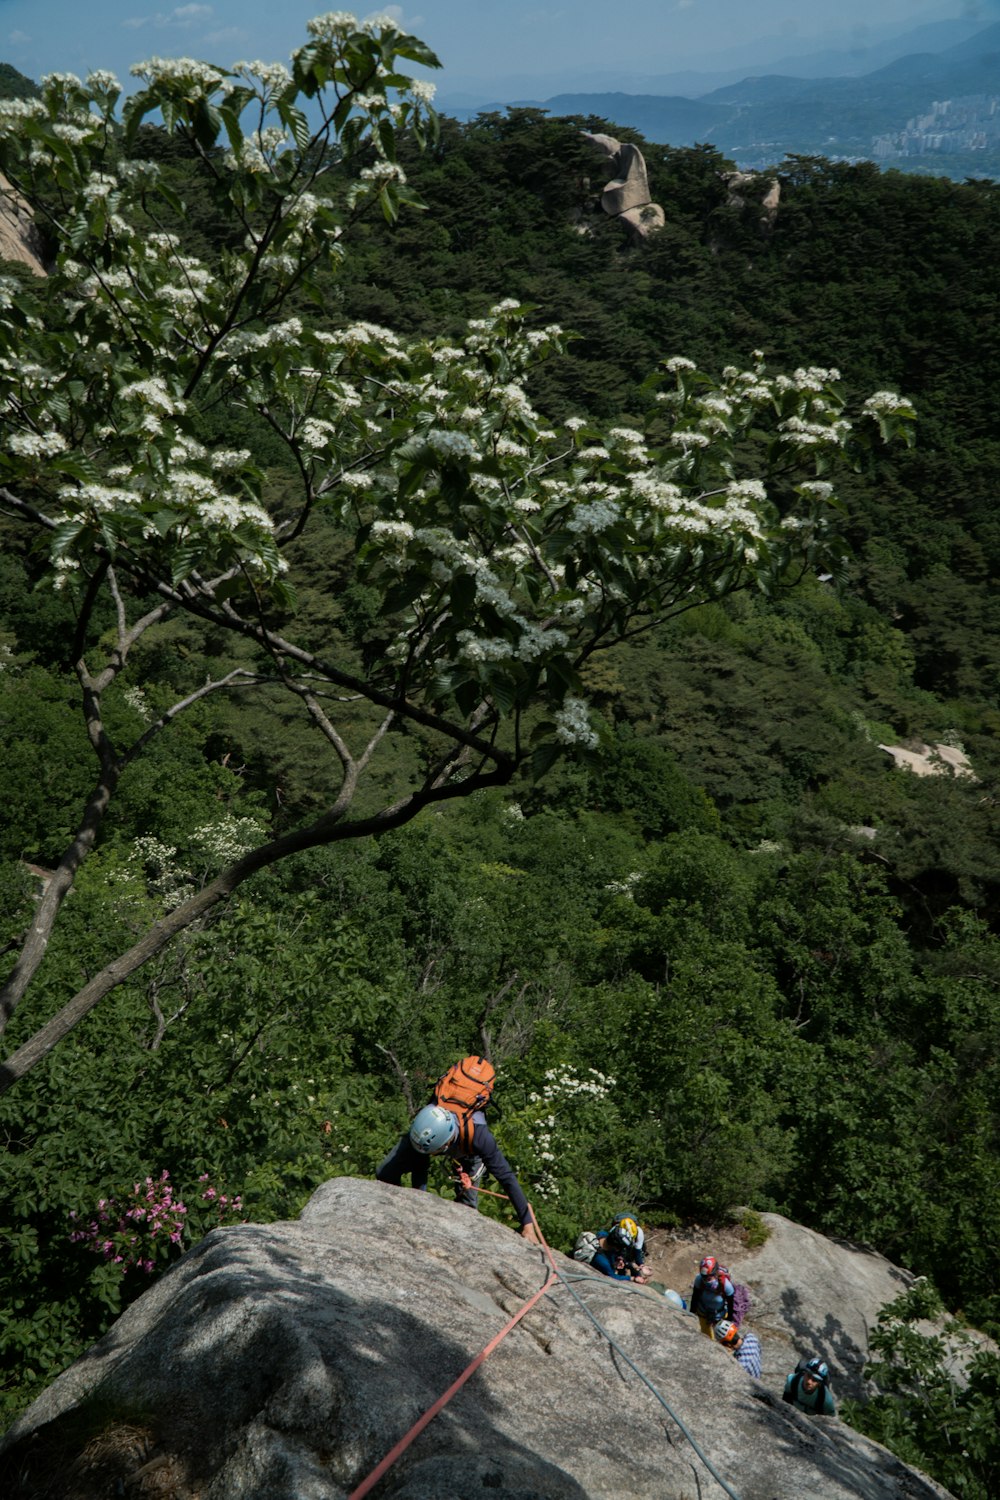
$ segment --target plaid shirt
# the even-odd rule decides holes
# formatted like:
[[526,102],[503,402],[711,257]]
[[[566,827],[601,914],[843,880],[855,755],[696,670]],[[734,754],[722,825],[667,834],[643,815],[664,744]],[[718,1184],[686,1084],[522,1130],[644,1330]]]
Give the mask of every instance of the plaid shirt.
[[749,1332],[743,1335],[741,1345],[735,1352],[735,1359],[747,1373],[754,1378],[760,1379],[762,1371],[761,1343],[755,1334]]

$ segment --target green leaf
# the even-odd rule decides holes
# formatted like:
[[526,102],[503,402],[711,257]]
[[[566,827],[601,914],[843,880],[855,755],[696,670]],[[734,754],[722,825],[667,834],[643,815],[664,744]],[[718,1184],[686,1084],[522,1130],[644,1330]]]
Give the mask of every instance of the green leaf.
[[563,754],[563,748],[557,741],[550,740],[545,743],[538,745],[532,752],[529,759],[530,768],[533,779],[538,780],[545,776],[555,762]]
[[289,129],[297,146],[300,151],[305,151],[311,141],[312,135],[308,121],[304,113],[293,105],[291,101],[282,96],[277,103],[279,117],[284,125]]
[[397,34],[394,40],[394,50],[397,56],[403,57],[410,61],[418,63],[430,68],[441,68],[442,64],[437,56],[430,47],[414,36]]
[[74,542],[85,528],[85,523],[81,520],[72,519],[64,521],[58,524],[52,533],[51,551],[53,556],[58,558],[66,556],[70,551]]
[[175,510],[161,508],[152,515],[152,523],[159,536],[165,537],[180,518],[181,513]]
[[383,598],[380,614],[384,617],[389,617],[405,609],[422,595],[427,586],[427,579],[419,569],[413,568],[403,578],[388,589]]

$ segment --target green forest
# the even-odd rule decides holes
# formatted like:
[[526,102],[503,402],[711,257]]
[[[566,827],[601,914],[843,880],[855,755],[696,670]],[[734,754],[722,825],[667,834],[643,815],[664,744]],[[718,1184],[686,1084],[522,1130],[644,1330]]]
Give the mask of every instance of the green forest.
[[[432,59],[412,37],[315,33],[289,76],[153,75],[126,109],[102,75],[0,100],[0,169],[32,206],[51,275],[0,265],[5,437],[0,442],[0,736],[8,786],[0,849],[3,1195],[0,1420],[5,1426],[189,1245],[216,1223],[292,1218],[326,1177],[370,1174],[444,1067],[471,1049],[498,1065],[496,1130],[553,1246],[627,1202],[653,1227],[768,1210],[875,1249],[927,1279],[956,1319],[1000,1338],[1000,840],[1000,512],[997,508],[1000,188],[796,156],[781,162],[778,214],[762,213],[765,179],[734,201],[716,149],[661,147],[607,121],[518,111],[436,121],[402,69]],[[924,1374],[851,1418],[964,1497],[996,1493],[1000,1362],[981,1355],[962,1394]],[[600,166],[583,129],[638,142],[666,227],[636,246],[599,210]],[[884,746],[962,751],[972,774],[917,775],[896,765]]]

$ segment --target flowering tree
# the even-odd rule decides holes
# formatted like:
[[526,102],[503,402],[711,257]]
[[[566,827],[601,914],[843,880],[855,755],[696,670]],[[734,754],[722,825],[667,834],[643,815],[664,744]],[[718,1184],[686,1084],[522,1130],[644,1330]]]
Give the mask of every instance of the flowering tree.
[[[412,198],[394,155],[398,130],[432,130],[431,88],[399,71],[407,61],[436,66],[432,53],[385,18],[363,24],[341,11],[315,19],[291,66],[151,60],[135,69],[145,85],[119,112],[117,82],[107,73],[46,78],[40,99],[0,103],[0,167],[54,247],[49,282],[33,292],[11,276],[0,279],[0,367],[3,373],[2,503],[6,516],[46,537],[53,587],[71,592],[78,622],[71,655],[96,771],[93,789],[0,997],[2,1030],[40,968],[53,927],[125,769],[190,706],[214,693],[276,690],[301,707],[337,770],[337,793],[315,821],[237,857],[99,973],[3,1065],[0,1091],[22,1076],[104,995],[257,870],[301,849],[398,827],[430,804],[508,781],[528,759],[538,772],[567,747],[597,748],[599,734],[582,693],[581,670],[590,655],[709,599],[754,585],[768,590],[837,555],[832,507],[835,467],[873,421],[886,439],[904,431],[913,411],[890,392],[876,393],[852,428],[835,370],[770,374],[761,355],[713,380],[673,357],[650,379],[648,421],[600,432],[581,417],[552,428],[533,408],[526,389],[533,365],[562,346],[559,328],[532,324],[530,310],[502,300],[459,339],[405,342],[372,323],[343,326],[301,312],[343,253],[344,224],[373,204],[392,219]],[[127,683],[135,644],[170,616],[186,612],[256,651],[254,668],[235,664],[162,713],[130,744],[114,743],[101,706],[111,686]],[[354,533],[354,575],[374,596],[383,650],[369,663],[337,636],[318,642],[295,632],[289,547],[329,514]],[[191,255],[179,231],[184,209],[146,145],[151,114],[196,153],[233,236],[211,262]],[[206,439],[208,414],[229,408],[248,414],[283,443],[299,489],[294,507],[264,504],[261,473],[249,452]],[[410,725],[428,747],[425,770],[374,814],[351,816],[352,805],[388,728]],[[108,600],[117,625],[110,645],[95,625]]]

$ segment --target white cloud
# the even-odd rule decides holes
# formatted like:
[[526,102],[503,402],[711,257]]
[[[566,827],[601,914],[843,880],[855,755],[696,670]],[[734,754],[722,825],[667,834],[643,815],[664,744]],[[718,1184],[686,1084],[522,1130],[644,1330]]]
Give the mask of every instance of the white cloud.
[[238,42],[242,45],[249,42],[249,33],[243,28],[232,26],[219,29],[203,35],[201,39],[202,43],[207,46],[214,46],[224,43]]
[[15,30],[8,34],[8,41],[14,45],[26,44],[31,42],[32,38],[25,33],[19,30]]
[[147,16],[128,18],[122,21],[122,26],[129,29],[139,29],[147,26],[160,29],[170,28],[177,29],[187,29],[196,24],[207,21],[213,14],[213,7],[199,4],[189,4],[176,8],[168,13],[157,12]]
[[416,15],[404,20],[404,6],[396,4],[383,5],[377,10],[371,12],[363,19],[369,19],[375,16],[386,16],[392,19],[401,30],[409,34],[426,19],[421,15]]

